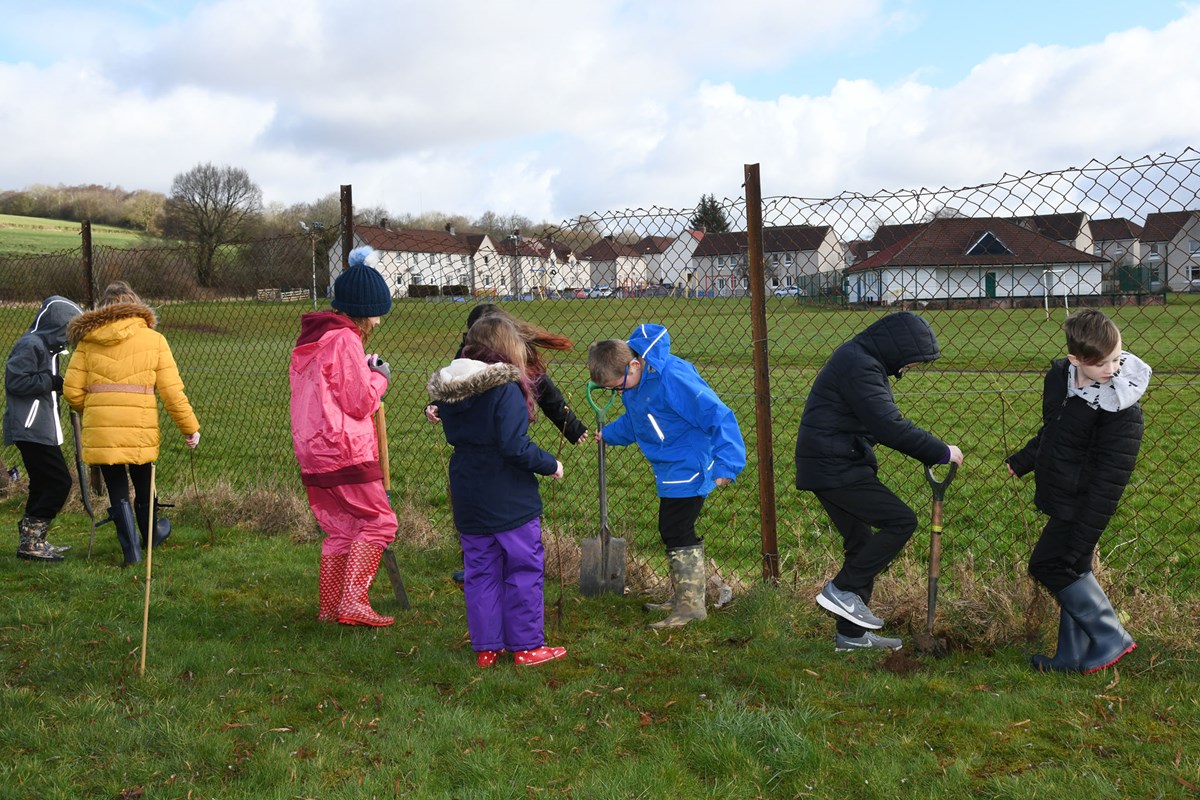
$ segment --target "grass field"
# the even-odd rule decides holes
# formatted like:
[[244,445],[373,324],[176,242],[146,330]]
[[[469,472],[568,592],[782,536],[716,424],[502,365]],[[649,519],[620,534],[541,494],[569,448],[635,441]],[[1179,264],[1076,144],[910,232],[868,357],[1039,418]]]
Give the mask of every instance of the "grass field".
[[[60,252],[79,249],[81,245],[80,223],[5,214],[0,214],[0,255],[29,255]],[[92,239],[94,244],[116,247],[137,247],[143,240],[142,234],[126,229],[102,225],[92,225]]]
[[[568,578],[557,628],[557,554],[595,530],[595,450],[561,446],[544,420],[533,433],[568,465],[566,480],[544,487],[551,554],[547,622],[551,641],[570,647],[568,660],[541,668],[477,670],[468,649],[461,597],[447,579],[457,557],[445,497],[445,444],[422,416],[424,379],[454,353],[468,308],[456,303],[399,302],[371,345],[394,366],[388,401],[393,480],[401,492],[401,559],[415,607],[388,630],[349,629],[315,622],[316,543],[298,488],[288,433],[286,364],[304,304],[164,304],[158,309],[203,426],[202,446],[190,456],[167,420],[159,477],[181,525],[155,559],[148,672],[138,677],[144,572],[121,569],[111,527],[99,529],[95,558],[85,560],[89,526],[74,501],[50,539],[76,547],[65,564],[47,567],[0,558],[0,715],[0,797],[338,798],[345,797],[898,797],[1072,798],[1189,797],[1200,791],[1196,645],[1195,442],[1197,309],[1173,298],[1169,306],[1117,309],[1129,346],[1157,367],[1142,464],[1102,548],[1102,575],[1141,646],[1119,668],[1088,677],[1032,674],[1026,659],[1053,631],[1044,597],[1031,594],[1019,566],[1039,525],[1029,485],[1008,481],[1000,460],[1034,430],[1041,369],[1058,351],[1060,314],[1047,321],[1040,310],[929,313],[946,356],[896,385],[898,401],[914,420],[962,446],[970,460],[949,492],[938,631],[953,647],[942,659],[914,652],[909,625],[924,621],[924,533],[880,583],[878,609],[908,643],[901,657],[834,656],[831,623],[812,605],[812,594],[835,564],[838,548],[812,499],[791,489],[791,446],[807,387],[832,348],[877,317],[877,312],[808,309],[784,299],[769,301],[772,424],[782,586],[761,586],[757,439],[748,304],[743,301],[599,300],[519,304],[510,310],[589,343],[651,318],[669,325],[677,353],[695,361],[741,419],[752,463],[735,487],[713,494],[703,518],[710,555],[740,583],[736,601],[704,623],[667,635],[646,630],[639,597],[581,599]],[[614,530],[632,541],[638,587],[654,586],[644,573],[661,565],[649,476],[636,450],[610,450],[610,512]],[[912,462],[880,452],[886,478],[924,515],[929,491]],[[578,411],[583,408],[584,346],[555,360],[551,372]],[[0,308],[0,340],[11,341],[29,324],[33,308]],[[0,504],[0,525],[13,532],[24,502],[19,488]],[[382,578],[372,594],[380,611],[391,607]]]

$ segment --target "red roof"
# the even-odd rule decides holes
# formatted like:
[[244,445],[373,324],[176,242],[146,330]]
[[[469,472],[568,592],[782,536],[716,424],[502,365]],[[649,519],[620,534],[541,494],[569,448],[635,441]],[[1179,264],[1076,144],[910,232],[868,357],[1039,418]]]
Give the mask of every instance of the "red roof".
[[1142,227],[1125,218],[1113,218],[1107,219],[1091,220],[1090,225],[1093,240],[1097,242],[1128,240],[1138,239],[1143,231]]
[[1082,263],[1106,263],[1105,260],[1065,245],[1006,219],[1000,218],[943,218],[921,224],[905,238],[849,268],[853,272],[890,267],[909,268],[935,266],[974,266]]
[[386,251],[470,255],[471,251],[464,239],[443,230],[436,231],[424,230],[392,230],[375,226],[355,225],[355,233],[366,244],[377,250]]
[[[795,252],[818,249],[829,233],[829,226],[796,225],[763,228],[763,253],[778,253]],[[745,252],[748,245],[748,237],[745,231],[738,232],[706,233],[694,253],[694,257],[702,257],[726,255],[739,255]]]
[[1141,240],[1145,242],[1167,242],[1172,241],[1182,228],[1188,224],[1197,212],[1190,210],[1171,212],[1159,212],[1148,214],[1142,231]]

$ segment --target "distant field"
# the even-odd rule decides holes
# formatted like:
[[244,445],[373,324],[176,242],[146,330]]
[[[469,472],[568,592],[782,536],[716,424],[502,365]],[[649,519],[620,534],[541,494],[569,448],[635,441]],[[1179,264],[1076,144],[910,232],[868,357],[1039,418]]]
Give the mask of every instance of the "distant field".
[[[52,253],[80,248],[80,224],[76,222],[4,214],[0,214],[0,255],[22,255]],[[110,226],[92,225],[93,243],[117,247],[131,247],[138,244],[143,235],[137,232]]]

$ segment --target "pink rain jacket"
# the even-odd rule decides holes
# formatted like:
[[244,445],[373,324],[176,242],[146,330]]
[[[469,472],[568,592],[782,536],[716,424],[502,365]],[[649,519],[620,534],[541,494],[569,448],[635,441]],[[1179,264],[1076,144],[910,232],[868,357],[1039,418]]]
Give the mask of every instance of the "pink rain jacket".
[[292,355],[289,374],[291,389],[291,422],[294,447],[304,486],[325,488],[342,485],[366,483],[383,479],[378,460],[379,451],[372,416],[379,407],[387,386],[387,378],[367,368],[361,333],[349,318],[332,312],[310,312],[302,315],[300,336]]

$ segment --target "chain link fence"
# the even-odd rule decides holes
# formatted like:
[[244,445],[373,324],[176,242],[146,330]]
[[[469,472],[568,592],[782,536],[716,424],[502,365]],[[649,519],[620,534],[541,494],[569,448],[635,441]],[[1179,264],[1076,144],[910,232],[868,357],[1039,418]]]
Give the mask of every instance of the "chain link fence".
[[[946,499],[946,558],[983,573],[1020,569],[1044,521],[1032,506],[1033,481],[1010,478],[1003,461],[1039,428],[1041,379],[1051,360],[1065,354],[1061,322],[1077,306],[1102,306],[1123,329],[1125,347],[1151,364],[1156,374],[1143,404],[1148,422],[1139,465],[1100,548],[1103,561],[1137,583],[1195,590],[1196,512],[1200,293],[1200,154],[1190,149],[1180,154],[1112,161],[959,189],[920,189],[818,199],[775,197],[719,201],[721,214],[696,231],[691,210],[657,209],[588,214],[543,231],[515,231],[503,236],[453,231],[397,231],[344,219],[340,230],[221,246],[209,273],[199,270],[196,249],[167,245],[128,250],[94,247],[37,257],[0,258],[0,339],[12,342],[27,327],[37,303],[51,293],[90,301],[111,279],[126,279],[154,306],[178,362],[205,436],[198,451],[189,452],[166,416],[158,480],[163,494],[214,485],[302,494],[290,443],[287,367],[302,312],[327,307],[327,288],[339,272],[347,245],[370,244],[380,252],[397,304],[367,345],[394,366],[387,402],[393,481],[414,509],[452,537],[445,472],[450,452],[439,431],[423,417],[425,380],[454,356],[473,303],[496,302],[514,315],[572,337],[575,350],[551,354],[550,373],[584,424],[596,425],[585,390],[587,344],[600,338],[625,338],[638,322],[659,322],[670,330],[672,352],[692,362],[740,419],[750,463],[738,482],[711,494],[699,524],[709,554],[725,577],[751,583],[765,574],[808,583],[811,563],[838,559],[841,544],[812,495],[794,490],[793,448],[801,410],[815,374],[835,348],[881,316],[905,308],[924,314],[939,335],[943,358],[894,384],[898,405],[911,420],[965,451],[966,461]],[[637,448],[610,448],[607,467],[610,526],[629,541],[635,568],[654,579],[664,572],[653,477]],[[575,540],[598,533],[598,479],[594,446],[566,444],[548,422],[539,419],[531,433],[566,464],[565,481],[543,483],[546,529]],[[921,465],[880,447],[881,477],[922,515],[931,500]],[[920,557],[929,537],[918,536],[911,547]],[[6,464],[17,460],[15,448],[3,449]]]

